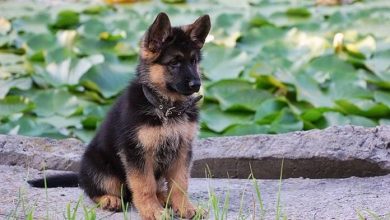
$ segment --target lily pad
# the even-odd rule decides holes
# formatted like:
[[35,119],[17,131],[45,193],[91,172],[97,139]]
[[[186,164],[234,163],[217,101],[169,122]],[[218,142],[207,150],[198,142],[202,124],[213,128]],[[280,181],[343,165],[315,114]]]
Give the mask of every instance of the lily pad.
[[33,106],[33,104],[27,99],[22,97],[14,96],[8,96],[3,99],[0,99],[0,117],[8,116],[12,114],[23,112],[32,108]]
[[207,78],[211,80],[215,81],[223,79],[233,79],[237,78],[244,69],[244,64],[250,59],[246,53],[234,48],[226,48],[219,46],[214,45],[207,48],[207,49],[204,53],[204,58],[202,62],[202,65],[204,69],[204,73]]
[[59,12],[55,21],[52,25],[52,27],[59,29],[66,29],[73,28],[77,27],[80,21],[79,13],[71,10],[64,10],[60,12]]
[[208,95],[214,98],[219,101],[222,110],[241,110],[256,111],[257,106],[265,100],[272,96],[270,93],[254,88],[254,85],[248,82],[240,80],[222,80],[208,87],[208,91],[209,91]]
[[26,90],[30,89],[32,85],[32,81],[31,78],[24,78],[12,79],[13,78],[5,80],[0,80],[0,100],[4,98],[8,93],[11,88],[16,88],[22,90]]
[[241,124],[249,124],[252,122],[253,116],[252,114],[237,112],[239,113],[225,112],[221,111],[218,107],[217,105],[208,105],[201,113],[201,121],[203,125],[215,132],[222,132],[227,128],[234,125]]

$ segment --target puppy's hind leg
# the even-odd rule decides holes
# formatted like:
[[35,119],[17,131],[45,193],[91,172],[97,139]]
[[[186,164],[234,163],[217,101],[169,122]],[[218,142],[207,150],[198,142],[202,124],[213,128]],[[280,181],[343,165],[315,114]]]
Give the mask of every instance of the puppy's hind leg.
[[87,195],[103,209],[106,209],[112,211],[121,211],[122,207],[121,198],[121,188],[123,184],[123,192],[126,199],[127,191],[126,187],[125,182],[120,180],[117,176],[112,173],[110,173],[105,169],[104,173],[102,168],[97,165],[95,161],[89,159],[89,157],[84,157],[83,162],[81,166],[79,178],[80,180],[80,185],[84,190]]

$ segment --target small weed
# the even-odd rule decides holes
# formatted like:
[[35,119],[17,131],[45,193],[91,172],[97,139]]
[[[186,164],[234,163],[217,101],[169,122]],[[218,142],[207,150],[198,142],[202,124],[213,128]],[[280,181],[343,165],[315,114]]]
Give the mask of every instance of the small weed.
[[124,187],[122,183],[121,188],[121,204],[123,212],[123,219],[126,220],[128,219],[127,216],[129,205],[129,204],[127,201],[125,205],[124,196]]
[[72,211],[71,208],[71,204],[69,203],[67,204],[66,211],[66,217],[64,217],[68,220],[76,220],[76,217],[77,211],[79,207],[82,200],[82,196],[80,196],[80,197],[76,204],[75,209],[74,207]]
[[283,169],[284,163],[284,159],[283,157],[281,164],[280,173],[279,184],[277,196],[277,200],[276,215],[275,219],[278,220],[280,219],[280,201],[281,189],[282,183]]
[[250,168],[250,172],[251,172],[250,176],[252,179],[254,188],[255,188],[257,199],[259,203],[260,209],[260,219],[264,219],[265,213],[264,206],[261,194],[260,188],[254,175],[251,164],[249,164]]

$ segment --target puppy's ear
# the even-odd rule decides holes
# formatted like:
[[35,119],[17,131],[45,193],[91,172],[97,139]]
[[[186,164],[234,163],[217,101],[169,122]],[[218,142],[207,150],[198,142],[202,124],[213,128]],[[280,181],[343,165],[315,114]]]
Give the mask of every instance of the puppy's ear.
[[209,15],[204,15],[200,17],[192,24],[188,25],[183,28],[185,32],[185,33],[189,35],[192,41],[194,41],[199,48],[202,48],[204,44],[206,38],[210,30],[211,26],[210,18]]
[[162,12],[157,15],[157,16],[155,20],[151,26],[149,28],[145,36],[144,41],[146,48],[152,52],[159,52],[162,48],[163,45],[171,34],[172,29],[171,28],[171,24],[167,14],[166,14]]

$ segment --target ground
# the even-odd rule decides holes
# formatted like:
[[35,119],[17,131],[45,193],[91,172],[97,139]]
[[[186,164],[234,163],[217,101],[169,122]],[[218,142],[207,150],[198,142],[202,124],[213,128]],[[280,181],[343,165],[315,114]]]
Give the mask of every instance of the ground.
[[[374,220],[374,215],[378,215],[384,219],[390,219],[390,210],[389,206],[390,196],[390,175],[376,177],[366,178],[353,177],[342,179],[315,179],[291,178],[282,181],[280,196],[280,216],[285,216],[289,219],[358,219],[360,214]],[[0,218],[7,218],[11,213],[11,219],[16,216],[22,217],[26,213],[33,208],[34,217],[39,219],[47,216],[51,219],[62,219],[66,214],[66,206],[71,203],[72,210],[82,195],[84,199],[83,204],[89,207],[94,207],[93,203],[77,188],[56,188],[47,190],[47,197],[44,189],[32,188],[24,181],[28,178],[39,176],[42,172],[17,166],[8,166],[0,165],[0,193],[4,199],[0,206]],[[222,207],[227,194],[229,195],[228,219],[236,219],[242,207],[241,216],[245,219],[252,219],[254,215],[259,220],[261,211],[254,186],[252,180],[234,179],[216,179],[194,178],[190,182],[190,196],[193,202],[207,206],[209,198],[209,193],[214,193],[219,200],[219,206]],[[271,219],[276,217],[279,180],[258,180],[264,207],[265,219]],[[96,209],[97,219],[123,219],[123,213],[112,213]],[[135,219],[139,218],[133,207],[128,214],[128,218]],[[80,207],[77,212],[77,219],[84,217],[84,210]],[[216,219],[212,208],[209,219]],[[27,209],[23,213],[23,204]],[[221,207],[219,215],[223,212]]]
[[[227,219],[235,219],[241,215],[242,219],[259,219],[262,215],[266,220],[285,216],[289,219],[390,219],[390,126],[381,126],[370,128],[355,126],[340,126],[326,129],[275,135],[262,135],[201,139],[194,144],[194,163],[189,192],[191,200],[209,211],[209,219],[226,219],[220,216],[227,214]],[[74,171],[78,169],[80,157],[86,144],[74,139],[57,140],[46,138],[0,135],[0,193],[3,197],[0,207],[0,217],[22,218],[30,212],[36,218],[60,219],[69,218],[72,214],[77,202],[83,196],[83,201],[77,211],[76,219],[84,219],[85,207],[89,214],[96,213],[98,219],[124,219],[124,213],[112,213],[94,209],[93,203],[77,188],[57,188],[48,190],[31,188],[25,180],[43,176],[42,164],[46,167],[46,174]],[[139,219],[133,207],[126,215],[132,219]],[[260,180],[247,179],[249,171],[248,161],[253,174]],[[203,178],[206,164],[213,178]],[[283,180],[279,181],[281,162],[283,160]],[[229,174],[230,179],[223,178]]]

